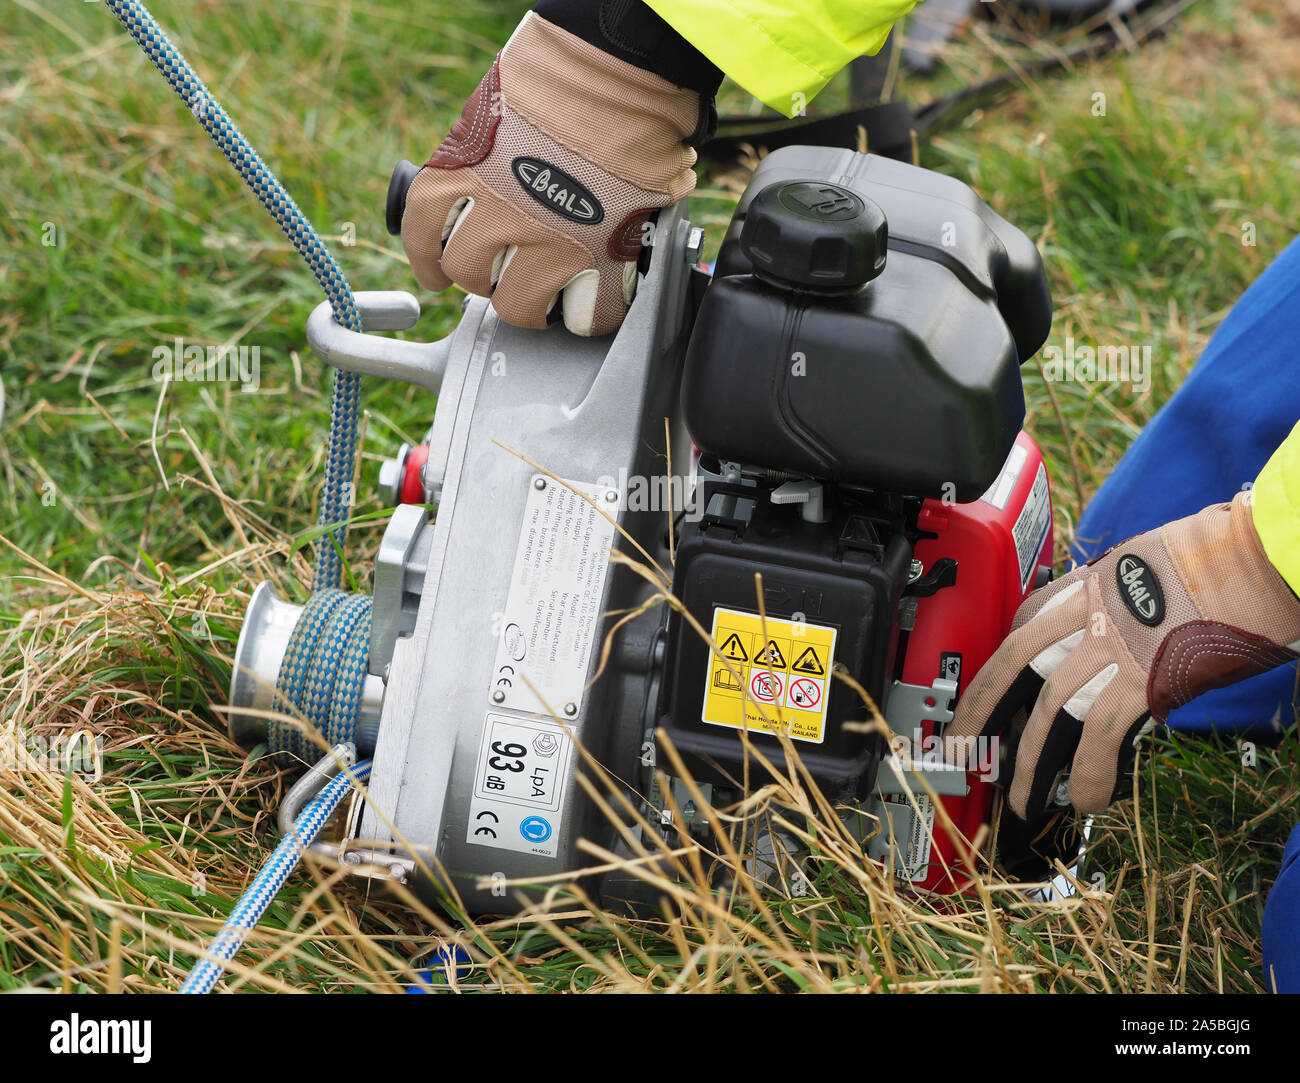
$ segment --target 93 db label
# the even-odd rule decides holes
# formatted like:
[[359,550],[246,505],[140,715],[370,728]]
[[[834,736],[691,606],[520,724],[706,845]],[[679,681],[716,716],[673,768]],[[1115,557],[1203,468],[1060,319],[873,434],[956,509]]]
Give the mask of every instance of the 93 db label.
[[559,725],[548,720],[518,720],[504,716],[491,714],[486,717],[477,768],[476,793],[479,797],[553,811],[560,807],[567,778],[572,749],[570,737]]

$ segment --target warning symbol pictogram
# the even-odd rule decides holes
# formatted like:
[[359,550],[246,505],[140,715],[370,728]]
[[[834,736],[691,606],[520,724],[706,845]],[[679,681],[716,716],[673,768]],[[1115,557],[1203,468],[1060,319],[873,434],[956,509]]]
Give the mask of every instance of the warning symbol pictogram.
[[703,724],[764,733],[785,733],[793,740],[822,745],[827,736],[830,693],[826,677],[836,653],[837,628],[793,619],[777,613],[762,613],[716,606],[710,632],[717,654],[711,654],[705,674],[700,720]]
[[741,691],[741,686],[739,678],[730,670],[726,668],[720,668],[714,672],[713,684],[717,688],[737,692]]
[[758,670],[753,673],[750,684],[751,691],[756,700],[765,703],[773,703],[779,698],[783,689],[783,682],[779,676],[768,671]]
[[775,668],[784,669],[787,664],[781,649],[774,639],[769,639],[766,646],[754,658],[755,663]]
[[788,695],[788,702],[790,706],[806,710],[816,710],[821,700],[822,694],[820,683],[810,678],[804,677],[796,679],[791,683]]
[[748,655],[737,634],[733,633],[727,639],[720,648],[722,654],[729,660],[737,662],[748,662]]
[[803,651],[792,667],[793,671],[819,676],[824,675],[825,671],[821,661],[816,650],[810,646]]

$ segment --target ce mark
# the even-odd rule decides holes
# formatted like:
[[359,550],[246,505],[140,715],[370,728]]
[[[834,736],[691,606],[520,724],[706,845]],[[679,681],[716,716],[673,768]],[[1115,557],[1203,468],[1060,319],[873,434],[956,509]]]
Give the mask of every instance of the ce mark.
[[[495,839],[498,837],[495,828],[484,825],[478,827],[474,833],[477,836],[487,836]],[[489,810],[484,810],[475,816],[475,821],[482,821],[486,817],[490,817],[493,824],[499,824],[499,817],[494,813]]]

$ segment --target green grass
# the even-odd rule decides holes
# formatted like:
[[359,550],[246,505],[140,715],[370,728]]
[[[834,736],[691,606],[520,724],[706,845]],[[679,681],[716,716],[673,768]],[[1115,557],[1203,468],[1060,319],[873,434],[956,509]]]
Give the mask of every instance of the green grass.
[[[303,321],[320,298],[310,276],[188,114],[100,4],[15,2],[0,47],[0,144],[5,160],[0,238],[0,366],[9,404],[0,442],[0,735],[94,732],[105,738],[105,778],[90,785],[36,769],[7,770],[0,805],[0,988],[173,989],[269,847],[285,777],[226,738],[221,710],[242,608],[259,579],[300,600],[310,575],[301,539],[312,527],[328,417],[329,375],[304,346]],[[1138,798],[1099,818],[1082,894],[1067,903],[1038,904],[1002,887],[957,903],[906,896],[834,838],[819,840],[808,896],[741,898],[720,916],[686,867],[674,916],[644,925],[600,915],[469,924],[372,896],[323,867],[291,880],[230,982],[264,988],[397,988],[453,935],[479,962],[466,985],[493,988],[1257,990],[1259,914],[1297,804],[1297,743],[1293,736],[1246,768],[1234,742],[1170,740],[1157,745]],[[1029,426],[1050,459],[1062,553],[1084,502],[1185,373],[1232,302],[1291,238],[1288,212],[1300,196],[1300,134],[1280,27],[1295,8],[1204,1],[1163,42],[1044,78],[923,145],[922,163],[965,179],[1042,247],[1058,309],[1051,342],[1150,343],[1156,360],[1150,389],[1053,383],[1026,365]],[[224,3],[158,3],[155,12],[333,247],[355,288],[413,288],[398,245],[383,233],[382,200],[393,161],[423,155],[449,124],[519,15],[522,4]],[[263,362],[257,395],[224,385],[157,385],[151,350],[177,336],[196,343],[257,345]],[[418,442],[432,414],[425,392],[369,383],[359,515],[380,508],[367,479],[400,441]],[[695,212],[715,247],[744,176],[741,170],[704,176]],[[430,299],[413,337],[437,338],[455,326],[458,298]],[[953,48],[953,69],[972,77],[998,67],[979,36]],[[350,556],[362,584],[382,522],[352,530]],[[771,813],[816,811],[792,780],[771,792]],[[952,82],[903,79],[902,91],[921,100]],[[723,108],[749,108],[742,92],[727,88]],[[1093,115],[1095,93],[1106,94],[1106,116]]]

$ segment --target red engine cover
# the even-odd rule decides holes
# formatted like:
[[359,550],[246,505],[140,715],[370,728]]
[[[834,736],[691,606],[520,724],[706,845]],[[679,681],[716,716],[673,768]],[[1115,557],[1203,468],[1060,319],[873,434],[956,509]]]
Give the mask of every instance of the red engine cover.
[[[919,600],[915,626],[908,639],[902,681],[927,687],[937,676],[958,680],[959,695],[1007,635],[1016,610],[1035,584],[1040,568],[1052,568],[1053,542],[1050,491],[1041,453],[1033,440],[1022,431],[998,478],[981,499],[964,505],[927,499],[919,518],[919,527],[938,536],[919,540],[914,553],[928,571],[940,557],[958,561],[957,583]],[[942,891],[963,890],[969,886],[968,869],[939,814],[935,820],[928,869],[913,884]],[[981,825],[989,822],[994,792],[993,781],[982,771],[968,772],[969,792],[965,797],[943,796],[940,800],[957,831],[972,842]],[[934,723],[926,723],[924,752],[937,757]]]

